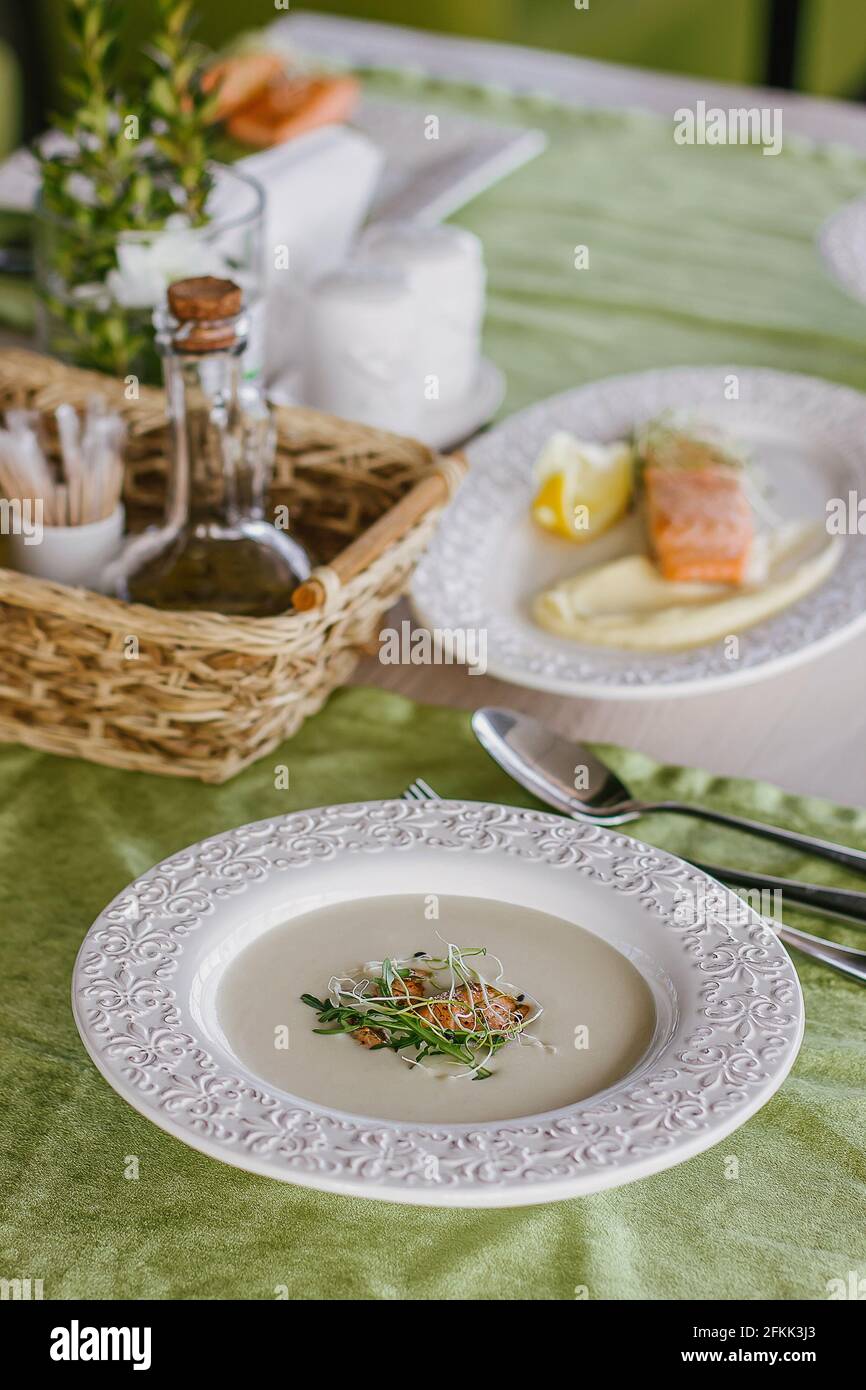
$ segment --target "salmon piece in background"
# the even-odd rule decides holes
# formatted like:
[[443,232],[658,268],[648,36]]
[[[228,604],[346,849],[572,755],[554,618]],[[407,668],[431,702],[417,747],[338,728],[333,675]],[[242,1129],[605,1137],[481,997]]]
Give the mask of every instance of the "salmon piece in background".
[[274,53],[249,53],[236,55],[217,63],[206,75],[202,84],[205,91],[217,93],[214,119],[224,121],[229,135],[242,144],[266,148],[325,125],[343,122],[353,113],[360,95],[360,82],[352,75],[286,73],[283,60]]
[[668,580],[739,585],[746,580],[754,538],[753,514],[738,470],[718,464],[703,466],[667,468],[649,465],[644,470],[650,540],[662,577]]
[[242,143],[264,147],[279,143],[327,124],[340,123],[347,119],[355,108],[360,92],[360,84],[353,76],[286,79],[268,86],[260,97],[231,116],[227,122],[228,133]]
[[215,122],[224,120],[259,96],[271,82],[280,80],[285,75],[282,59],[274,52],[254,52],[235,55],[218,62],[206,72],[202,80],[202,89],[209,94],[217,91],[216,104],[212,118]]

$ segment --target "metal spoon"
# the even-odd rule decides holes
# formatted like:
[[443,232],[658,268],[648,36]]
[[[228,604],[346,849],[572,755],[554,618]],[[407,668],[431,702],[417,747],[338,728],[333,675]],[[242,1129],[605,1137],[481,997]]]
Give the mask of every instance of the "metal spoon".
[[[508,710],[489,707],[477,710],[472,719],[473,730],[486,751],[523,786],[546,801],[552,787],[567,813],[576,819],[604,826],[624,825],[651,811],[684,814],[739,829],[819,856],[850,869],[866,874],[866,852],[741,817],[699,806],[673,801],[643,802],[633,798],[616,775],[583,746],[563,738],[534,719]],[[576,787],[578,770],[586,786]]]

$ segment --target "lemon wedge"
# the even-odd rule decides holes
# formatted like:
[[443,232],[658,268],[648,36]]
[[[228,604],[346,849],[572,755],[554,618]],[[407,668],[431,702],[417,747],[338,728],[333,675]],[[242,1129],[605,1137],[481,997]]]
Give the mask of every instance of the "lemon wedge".
[[582,441],[566,431],[557,431],[549,439],[536,463],[534,473],[537,489],[531,510],[535,521],[544,528],[578,543],[594,540],[623,516],[631,500],[634,483],[634,452],[629,444],[622,442],[606,445]]

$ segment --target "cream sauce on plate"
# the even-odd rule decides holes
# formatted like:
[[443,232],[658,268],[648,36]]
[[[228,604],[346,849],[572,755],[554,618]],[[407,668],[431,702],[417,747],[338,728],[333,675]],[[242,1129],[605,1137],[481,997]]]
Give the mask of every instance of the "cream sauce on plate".
[[[441,894],[436,901],[419,894],[343,901],[294,918],[257,938],[228,965],[217,995],[217,1014],[226,1039],[240,1061],[266,1083],[318,1105],[372,1117],[416,1123],[468,1123],[519,1118],[567,1106],[607,1088],[628,1073],[646,1052],[656,1023],[652,993],[639,972],[623,954],[594,934],[552,915],[502,902]],[[555,1051],[513,1041],[494,1055],[490,1079],[444,1076],[409,1064],[391,1051],[370,1052],[347,1036],[318,1036],[316,1012],[299,1001],[303,992],[325,1000],[330,977],[355,973],[364,961],[413,955],[417,950],[441,955],[443,939],[464,946],[483,945],[503,962],[505,980],[539,999],[545,1011],[528,1031]],[[494,979],[498,968],[488,957],[473,961],[485,978]],[[438,904],[438,919],[429,918],[431,900]]]
[[765,541],[767,572],[764,581],[737,587],[663,580],[654,563],[646,555],[629,555],[581,571],[539,594],[533,602],[533,616],[540,626],[553,633],[581,643],[633,650],[669,652],[709,643],[741,631],[772,616],[804,597],[828,577],[842,553],[836,538],[828,538],[825,526],[791,525]]

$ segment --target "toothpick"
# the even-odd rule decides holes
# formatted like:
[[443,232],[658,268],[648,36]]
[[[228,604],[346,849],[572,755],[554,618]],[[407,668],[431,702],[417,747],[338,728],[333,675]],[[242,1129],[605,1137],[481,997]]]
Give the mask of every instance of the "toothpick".
[[36,411],[15,408],[6,412],[6,430],[0,429],[0,488],[10,498],[42,499],[45,525],[76,526],[104,519],[114,511],[122,496],[123,470],[121,455],[126,433],[121,418],[109,412],[102,397],[92,397],[88,402],[83,431],[81,418],[71,404],[61,404],[55,411],[63,469],[58,478],[49,465],[42,446],[42,420]]

